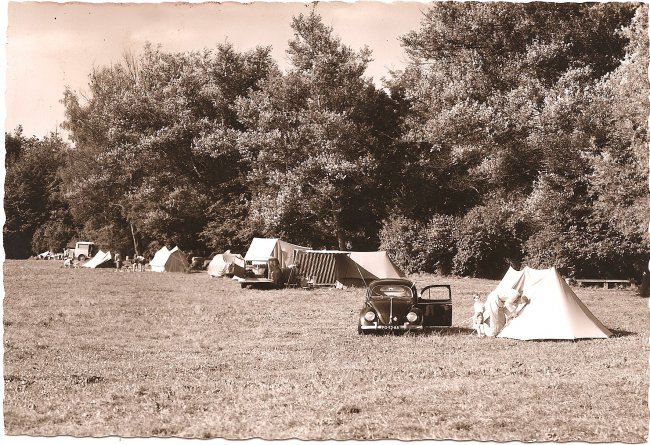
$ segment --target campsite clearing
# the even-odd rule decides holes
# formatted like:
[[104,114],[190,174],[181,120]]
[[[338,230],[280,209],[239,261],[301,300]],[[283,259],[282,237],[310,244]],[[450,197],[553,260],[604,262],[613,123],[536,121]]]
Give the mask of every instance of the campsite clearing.
[[453,328],[428,335],[357,336],[357,315],[364,298],[363,289],[327,289],[243,290],[230,279],[211,279],[206,272],[189,274],[120,273],[109,269],[63,269],[58,261],[6,261],[4,265],[5,428],[8,435],[176,436],[187,437],[339,439],[449,439],[551,441],[646,442],[648,435],[648,302],[628,289],[575,288],[576,294],[614,334],[610,339],[571,341],[524,341],[470,336],[473,291],[487,294],[497,281],[411,275],[418,287],[442,282],[451,284],[454,298]]

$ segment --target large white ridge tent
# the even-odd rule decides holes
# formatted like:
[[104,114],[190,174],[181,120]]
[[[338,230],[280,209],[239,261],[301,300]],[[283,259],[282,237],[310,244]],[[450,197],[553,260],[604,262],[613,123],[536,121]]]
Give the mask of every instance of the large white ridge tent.
[[106,267],[110,266],[113,259],[110,251],[106,252],[99,250],[93,257],[82,265],[82,267],[93,268],[102,267]]
[[159,250],[157,251],[150,263],[151,271],[154,272],[187,272],[189,268],[189,265],[185,254],[176,247],[170,250],[165,245]]
[[496,288],[518,290],[530,300],[518,317],[511,319],[496,337],[526,340],[559,339],[606,338],[612,334],[591,312],[577,296],[566,282],[554,268],[539,270],[526,267],[520,271],[510,268]]

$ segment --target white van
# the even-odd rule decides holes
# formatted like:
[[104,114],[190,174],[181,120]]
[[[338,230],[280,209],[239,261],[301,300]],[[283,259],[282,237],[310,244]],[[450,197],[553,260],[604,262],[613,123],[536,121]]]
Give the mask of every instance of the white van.
[[91,242],[82,241],[75,244],[74,253],[74,258],[78,259],[79,261],[83,261],[93,256],[96,252],[95,243]]

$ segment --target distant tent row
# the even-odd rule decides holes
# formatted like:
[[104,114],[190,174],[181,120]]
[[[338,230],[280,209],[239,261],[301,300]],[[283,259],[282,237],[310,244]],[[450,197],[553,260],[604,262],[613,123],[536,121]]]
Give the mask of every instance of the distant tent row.
[[[277,258],[281,269],[300,263],[301,275],[310,277],[316,285],[332,286],[341,285],[362,285],[366,282],[381,278],[398,278],[406,275],[390,260],[386,252],[363,252],[316,250],[294,244],[275,238],[254,238],[244,257],[238,254],[233,254],[228,251],[214,256],[207,268],[208,274],[213,277],[230,276],[245,276],[245,263],[265,263],[271,258]],[[170,249],[164,246],[156,252],[150,263],[151,272],[188,272],[189,264],[186,255],[177,247]],[[110,251],[106,252],[101,250],[82,266],[90,268],[113,266],[113,256]]]
[[254,238],[243,259],[238,255],[232,255],[229,251],[215,256],[208,267],[208,274],[214,277],[226,275],[226,270],[231,270],[233,275],[243,277],[246,263],[264,263],[273,258],[277,258],[281,268],[299,265],[301,275],[312,278],[315,285],[332,286],[362,285],[366,282],[381,278],[400,278],[406,275],[390,260],[386,252],[358,252],[327,250],[314,250],[275,238]]
[[602,338],[608,338],[612,334],[589,310],[560,275],[555,268],[539,270],[526,267],[520,271],[510,268],[498,285],[496,289],[516,289],[531,300],[519,316],[509,321],[496,337],[524,340]]
[[[175,246],[172,250],[163,247],[156,252],[150,263],[151,271],[156,272],[187,272],[190,267],[185,254]],[[111,267],[114,265],[114,258],[110,251],[105,252],[100,249],[94,256],[83,264],[82,267],[90,268]]]

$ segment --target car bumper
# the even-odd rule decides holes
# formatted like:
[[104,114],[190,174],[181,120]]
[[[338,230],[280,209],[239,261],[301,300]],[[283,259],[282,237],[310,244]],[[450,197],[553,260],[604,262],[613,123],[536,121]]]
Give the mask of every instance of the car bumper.
[[395,331],[399,332],[417,330],[423,330],[423,327],[424,326],[406,323],[402,325],[382,325],[378,324],[366,325],[360,325],[361,330],[366,331],[371,331],[384,332]]

